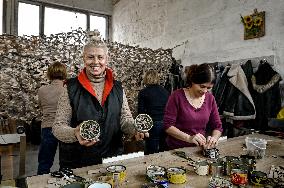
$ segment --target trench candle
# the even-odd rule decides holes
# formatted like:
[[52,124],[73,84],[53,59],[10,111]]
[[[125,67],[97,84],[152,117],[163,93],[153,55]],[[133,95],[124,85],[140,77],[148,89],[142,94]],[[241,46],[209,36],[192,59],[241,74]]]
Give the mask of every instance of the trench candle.
[[151,117],[147,114],[139,114],[135,119],[135,120],[134,124],[138,132],[148,132],[153,126],[153,121]]
[[80,127],[80,135],[86,140],[98,140],[100,135],[100,127],[98,123],[94,120],[86,120],[88,121],[84,121],[79,125]]

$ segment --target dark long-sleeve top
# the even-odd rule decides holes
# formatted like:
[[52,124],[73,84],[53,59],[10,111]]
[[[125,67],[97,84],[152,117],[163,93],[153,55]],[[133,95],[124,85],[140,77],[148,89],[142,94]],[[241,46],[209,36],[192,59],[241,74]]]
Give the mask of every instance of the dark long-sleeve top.
[[138,97],[138,113],[140,114],[145,113],[143,114],[148,114],[153,120],[154,121],[162,121],[163,119],[164,113],[164,109],[167,102],[169,96],[169,92],[164,88],[162,86],[158,85],[154,84],[156,85],[149,85],[147,86],[139,92]]

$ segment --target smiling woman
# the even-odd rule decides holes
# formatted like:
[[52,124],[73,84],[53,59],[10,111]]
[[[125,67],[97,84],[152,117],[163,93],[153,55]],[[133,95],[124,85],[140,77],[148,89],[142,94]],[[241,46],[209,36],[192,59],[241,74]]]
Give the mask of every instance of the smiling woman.
[[[134,137],[138,139],[143,139],[148,133],[139,133],[135,130],[134,123],[121,82],[116,81],[112,73],[111,69],[107,68],[108,52],[106,44],[100,39],[99,32],[90,32],[87,38],[89,39],[85,45],[83,51],[84,68],[77,77],[69,79],[66,84],[66,87],[58,103],[57,116],[53,128],[54,135],[61,141],[60,148],[62,155],[60,155],[60,168],[77,168],[102,163],[102,159],[123,154],[123,134],[130,137]],[[88,135],[95,135],[97,139],[85,139],[80,132],[80,123],[90,120],[94,120],[99,124],[96,129],[88,129]],[[99,127],[102,131],[98,131]]]
[[[169,149],[174,149],[182,147],[198,145],[196,146],[202,146],[206,148],[212,148],[216,146],[222,131],[222,126],[214,96],[209,92],[213,86],[215,79],[212,68],[207,64],[201,64],[199,65],[191,65],[186,73],[186,84],[187,88],[178,89],[172,93],[165,108],[164,123],[164,127],[168,135],[167,142]],[[207,125],[213,130],[210,137],[205,138]]]

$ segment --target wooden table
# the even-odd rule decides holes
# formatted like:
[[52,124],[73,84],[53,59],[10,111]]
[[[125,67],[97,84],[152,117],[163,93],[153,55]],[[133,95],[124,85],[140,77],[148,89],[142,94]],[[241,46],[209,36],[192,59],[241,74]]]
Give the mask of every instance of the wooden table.
[[[0,174],[3,173],[3,180],[7,180],[12,179],[19,176],[20,177],[25,175],[25,171],[26,151],[26,135],[24,134],[3,134],[5,135],[0,135],[0,161],[3,165],[0,165]],[[14,173],[14,157],[15,153],[14,152],[14,147],[19,143],[20,143],[19,164],[19,172]]]
[[[106,167],[110,165],[120,164],[126,166],[127,170],[127,174],[126,181],[121,187],[126,188],[139,188],[142,184],[147,182],[145,175],[146,173],[146,167],[150,165],[158,165],[166,167],[183,167],[188,170],[187,175],[187,182],[183,184],[170,184],[170,188],[207,188],[210,176],[198,176],[194,171],[193,167],[189,166],[186,160],[172,154],[173,150],[159,153],[136,158],[129,159],[117,162],[110,163],[91,166],[77,169],[74,170],[74,173],[81,176],[91,178],[96,178],[99,174],[93,174],[89,175],[86,173],[90,170],[96,170],[101,172],[105,172]],[[268,140],[266,152],[266,156],[262,159],[257,160],[257,164],[256,166],[257,170],[260,170],[268,173],[271,165],[284,165],[284,159],[279,156],[284,156],[284,143],[281,139],[269,136],[258,134],[251,135],[246,136],[254,137],[263,138]],[[244,147],[245,141],[245,136],[233,138],[220,142],[217,148],[220,150],[220,157],[228,155],[238,156],[245,153]],[[50,175],[43,175],[41,176],[37,176],[29,177],[26,179],[28,188],[46,187],[48,179],[50,179]],[[197,147],[191,148],[183,148],[177,150],[184,151],[189,154],[191,158],[196,159],[205,159],[201,153],[201,149]]]

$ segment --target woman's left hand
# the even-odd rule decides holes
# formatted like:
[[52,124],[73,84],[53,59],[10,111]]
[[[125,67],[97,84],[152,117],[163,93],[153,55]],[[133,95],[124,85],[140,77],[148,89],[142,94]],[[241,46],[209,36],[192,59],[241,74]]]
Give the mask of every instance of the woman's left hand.
[[216,137],[212,136],[208,136],[206,142],[205,148],[208,149],[210,149],[216,147],[218,143],[218,139]]
[[149,137],[149,133],[148,132],[144,133],[138,132],[135,134],[135,140],[137,141],[142,140],[147,137]]

